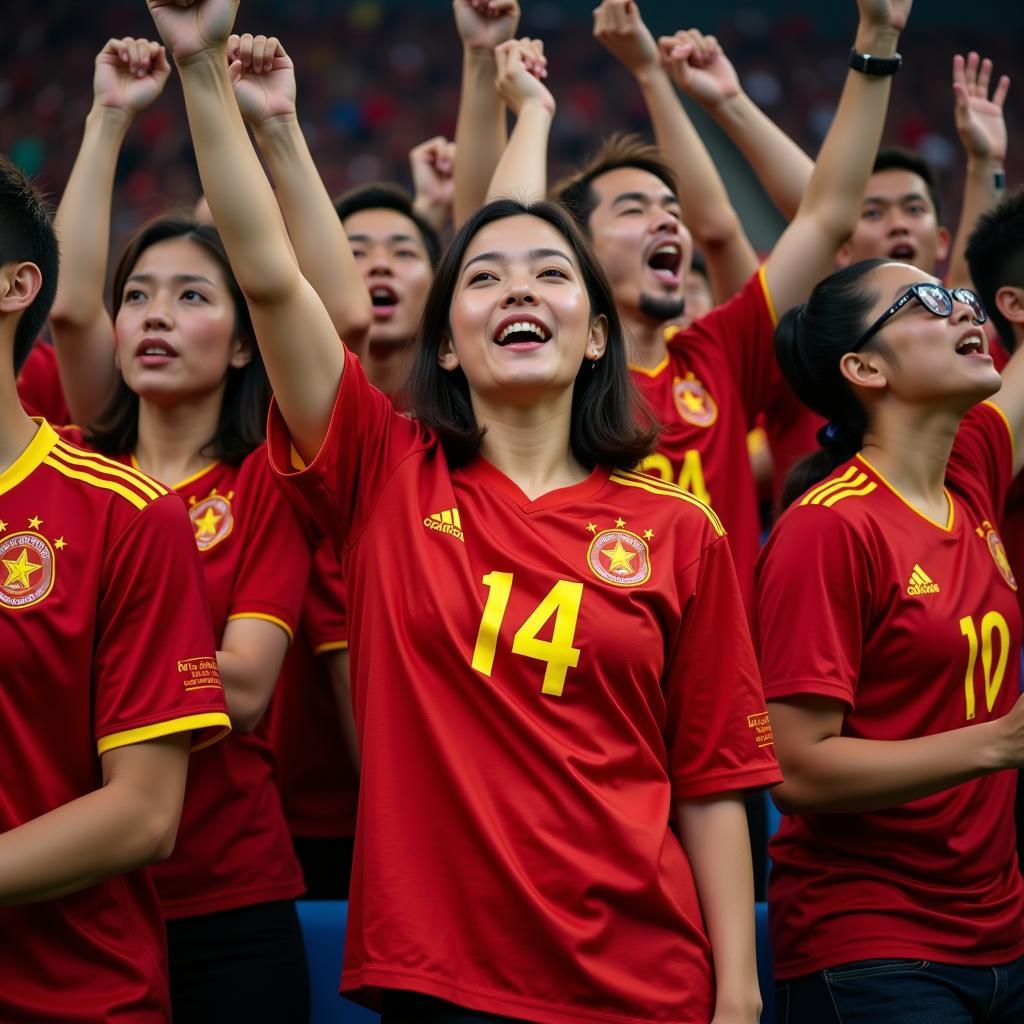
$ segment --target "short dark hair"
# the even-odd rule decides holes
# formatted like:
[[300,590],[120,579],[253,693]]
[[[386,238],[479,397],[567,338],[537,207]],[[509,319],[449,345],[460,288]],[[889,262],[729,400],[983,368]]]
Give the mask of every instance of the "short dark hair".
[[21,312],[14,336],[13,366],[15,374],[20,371],[48,317],[57,290],[59,266],[59,250],[48,203],[24,173],[6,156],[0,155],[0,265],[29,262],[37,266],[43,279],[40,288],[31,304]]
[[[224,395],[216,432],[203,448],[203,454],[232,464],[239,463],[263,442],[270,397],[270,386],[263,364],[246,302],[234,276],[221,239],[214,226],[194,221],[189,213],[160,216],[142,225],[129,239],[115,271],[112,284],[112,312],[115,319],[122,303],[126,282],[144,252],[152,246],[173,239],[187,239],[205,250],[221,268],[235,311],[235,335],[246,339],[252,357],[244,367],[229,367]],[[119,376],[114,394],[105,408],[87,430],[86,439],[105,455],[118,456],[134,450],[138,436],[139,398]]]
[[659,178],[674,195],[678,195],[678,183],[672,167],[662,150],[634,134],[616,133],[603,141],[597,150],[582,167],[555,185],[550,195],[568,210],[581,230],[589,236],[589,220],[599,200],[592,186],[594,180],[604,174],[619,168],[637,168],[648,172]]
[[389,209],[402,214],[414,223],[420,235],[432,267],[436,267],[440,258],[441,244],[438,233],[426,219],[415,210],[412,198],[403,188],[390,183],[374,183],[349,190],[334,200],[336,210],[342,223],[353,214],[370,209]]
[[[787,477],[781,498],[783,508],[850,458],[862,447],[867,418],[864,408],[839,368],[842,356],[854,350],[857,342],[869,325],[869,315],[878,296],[865,280],[873,271],[889,262],[883,258],[860,261],[833,273],[817,284],[805,303],[791,309],[779,320],[774,339],[778,364],[794,393],[806,405],[830,421],[824,433],[818,432],[821,448],[796,464]],[[863,347],[885,349],[884,343],[877,334]]]
[[443,255],[427,299],[417,341],[417,349],[408,387],[410,412],[437,433],[451,465],[467,463],[478,452],[483,435],[473,412],[467,379],[461,367],[449,372],[438,364],[438,345],[449,332],[450,309],[463,259],[472,240],[486,225],[514,216],[532,216],[546,222],[566,238],[576,258],[589,296],[592,316],[602,315],[607,319],[608,335],[605,354],[596,364],[584,359],[574,382],[569,440],[574,456],[583,466],[633,467],[651,451],[657,435],[657,422],[641,399],[629,374],[624,334],[609,285],[589,245],[566,211],[553,202],[524,203],[513,199],[499,199],[477,210],[461,227]]
[[998,331],[1004,346],[1011,350],[1014,346],[1014,335],[1012,326],[997,308],[996,295],[1000,288],[1007,286],[1024,288],[1024,187],[1006,195],[995,208],[982,215],[978,220],[968,240],[966,255],[972,280],[986,309]]
[[942,224],[942,203],[936,171],[930,163],[918,153],[898,147],[887,147],[879,150],[871,174],[879,173],[890,170],[903,170],[917,175],[924,181],[928,195],[933,205],[937,223]]

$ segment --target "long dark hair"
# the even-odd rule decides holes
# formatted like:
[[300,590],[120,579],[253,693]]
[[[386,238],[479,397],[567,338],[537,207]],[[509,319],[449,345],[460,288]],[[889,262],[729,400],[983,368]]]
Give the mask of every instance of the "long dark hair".
[[[244,367],[229,367],[217,429],[201,451],[204,455],[236,465],[263,442],[270,397],[270,388],[244,297],[234,277],[221,239],[213,226],[196,222],[187,215],[166,215],[154,219],[141,226],[128,241],[114,274],[112,285],[112,314],[115,319],[121,306],[126,283],[143,253],[154,244],[183,237],[204,249],[221,268],[235,311],[235,336],[243,339],[249,347],[252,356]],[[120,375],[114,393],[105,408],[87,429],[85,438],[105,455],[118,456],[134,450],[138,437],[139,399]]]
[[[878,294],[865,285],[865,277],[891,260],[871,259],[858,262],[834,273],[819,282],[805,303],[792,308],[781,318],[775,333],[775,349],[780,368],[797,396],[803,403],[830,421],[818,434],[820,449],[794,465],[784,485],[781,501],[784,508],[807,489],[826,477],[837,467],[855,455],[862,446],[867,422],[865,411],[849,383],[840,372],[840,361],[869,326],[868,317]],[[882,347],[876,335],[864,348]]]
[[658,432],[655,420],[637,392],[629,374],[624,336],[609,284],[582,234],[562,207],[552,202],[523,203],[512,199],[502,199],[483,206],[462,226],[441,258],[425,306],[417,340],[417,350],[408,386],[410,412],[420,421],[436,431],[451,465],[465,464],[478,452],[484,432],[477,424],[470,399],[469,384],[461,367],[449,372],[438,365],[439,342],[450,333],[449,313],[463,258],[473,238],[487,225],[510,217],[531,215],[553,226],[568,242],[578,263],[590,301],[592,316],[604,315],[609,326],[605,354],[595,365],[585,359],[574,382],[570,426],[570,444],[574,457],[584,466],[632,467],[651,451]]

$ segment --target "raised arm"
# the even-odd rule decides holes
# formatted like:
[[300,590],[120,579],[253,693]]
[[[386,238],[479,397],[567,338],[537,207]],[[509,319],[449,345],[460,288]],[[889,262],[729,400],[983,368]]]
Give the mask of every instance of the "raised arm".
[[455,20],[463,48],[463,73],[455,137],[456,150],[460,155],[454,171],[454,218],[456,228],[484,203],[489,186],[508,139],[505,108],[496,88],[497,71],[495,49],[515,36],[520,16],[518,0],[452,0]]
[[[864,194],[883,131],[891,87],[891,76],[878,76],[850,70],[837,109],[796,216],[777,243],[765,265],[765,277],[779,315],[805,299],[815,284],[832,270],[837,249],[852,232],[859,218]],[[883,58],[893,57],[911,8],[911,0],[858,0],[860,19],[854,46],[857,52]]]
[[970,52],[966,59],[961,54],[953,57],[953,89],[955,97],[955,121],[967,158],[963,200],[957,232],[953,245],[947,277],[950,286],[970,286],[971,277],[965,254],[968,239],[980,215],[1000,200],[1004,186],[1004,171],[1007,148],[1007,132],[1004,114],[1004,105],[1010,82],[1008,75],[1001,76],[990,98],[989,93],[993,63],[988,59],[981,60],[976,52]]
[[650,115],[656,139],[674,169],[684,220],[706,260],[713,294],[717,302],[724,301],[740,289],[757,267],[757,257],[743,229],[716,168],[681,102],[662,62],[659,47],[641,17],[637,3],[632,0],[604,0],[594,12],[594,35],[630,72],[636,80]]
[[714,36],[705,36],[692,28],[659,40],[663,63],[676,85],[702,107],[716,122],[744,156],[774,204],[788,221],[794,219],[813,169],[813,162],[794,141],[757,107],[743,89],[734,68]]
[[247,301],[266,368],[282,414],[300,455],[309,462],[318,453],[326,433],[344,366],[344,351],[330,316],[313,287],[303,277],[289,243],[286,228],[274,196],[246,132],[229,77],[226,51],[238,0],[147,0],[150,12],[179,70],[203,190],[228,254],[235,277]]
[[136,115],[149,106],[161,93],[171,71],[163,47],[146,39],[110,39],[96,57],[93,84],[93,103],[86,120],[82,143],[54,220],[61,251],[61,275],[50,319],[64,393],[74,422],[87,425],[99,412],[111,393],[118,373],[114,361],[114,330],[103,296],[108,260],[111,206],[116,167],[121,145]]
[[442,136],[436,136],[414,147],[409,155],[414,188],[413,206],[416,213],[423,217],[440,235],[451,222],[454,198],[454,174],[456,163],[456,146]]
[[521,39],[501,44],[496,50],[497,88],[504,101],[517,117],[515,127],[497,167],[487,195],[488,201],[501,197],[511,197],[528,202],[542,200],[547,194],[547,152],[550,130],[556,103],[542,80],[547,74],[542,42],[537,40]]
[[362,344],[373,320],[371,302],[332,201],[311,157],[296,111],[296,82],[293,62],[278,39],[261,35],[231,35],[228,44],[229,71],[241,116],[249,124],[276,187],[276,195],[300,270],[317,292],[326,307],[338,333],[351,348]]

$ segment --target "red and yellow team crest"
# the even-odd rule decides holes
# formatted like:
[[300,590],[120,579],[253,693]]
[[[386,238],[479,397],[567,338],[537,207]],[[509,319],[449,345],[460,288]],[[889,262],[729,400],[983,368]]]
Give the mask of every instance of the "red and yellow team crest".
[[588,550],[587,561],[594,574],[604,581],[623,587],[637,586],[645,582],[651,575],[651,562],[649,549],[646,541],[636,534],[621,527],[625,525],[619,520],[615,529],[605,530],[595,535]]
[[985,538],[990,552],[997,568],[1005,581],[1015,592],[1019,588],[1009,562],[1001,537],[994,528],[989,528]]
[[716,422],[718,413],[717,406],[713,398],[705,389],[702,383],[690,372],[685,378],[675,378],[673,382],[673,396],[679,416],[686,422],[698,427],[707,428]]
[[233,494],[223,495],[212,493],[205,498],[192,504],[189,510],[189,515],[193,525],[196,543],[200,552],[207,551],[228,537],[233,530],[234,522],[231,501]]
[[22,609],[39,603],[51,592],[55,579],[55,558],[53,549],[47,539],[35,531],[26,531],[9,535],[0,539],[0,605],[13,609]]

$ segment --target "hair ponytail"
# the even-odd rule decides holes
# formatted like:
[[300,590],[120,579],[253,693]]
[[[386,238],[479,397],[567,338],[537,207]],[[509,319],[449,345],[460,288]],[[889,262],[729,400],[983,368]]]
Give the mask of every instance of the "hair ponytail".
[[794,465],[787,477],[780,500],[783,508],[850,458],[862,447],[867,422],[864,410],[839,368],[840,360],[852,347],[865,328],[867,317],[877,296],[865,285],[864,278],[887,260],[864,260],[832,274],[817,284],[806,303],[789,310],[781,319],[775,332],[775,348],[779,366],[795,394],[806,405],[830,421],[818,434],[820,449]]

